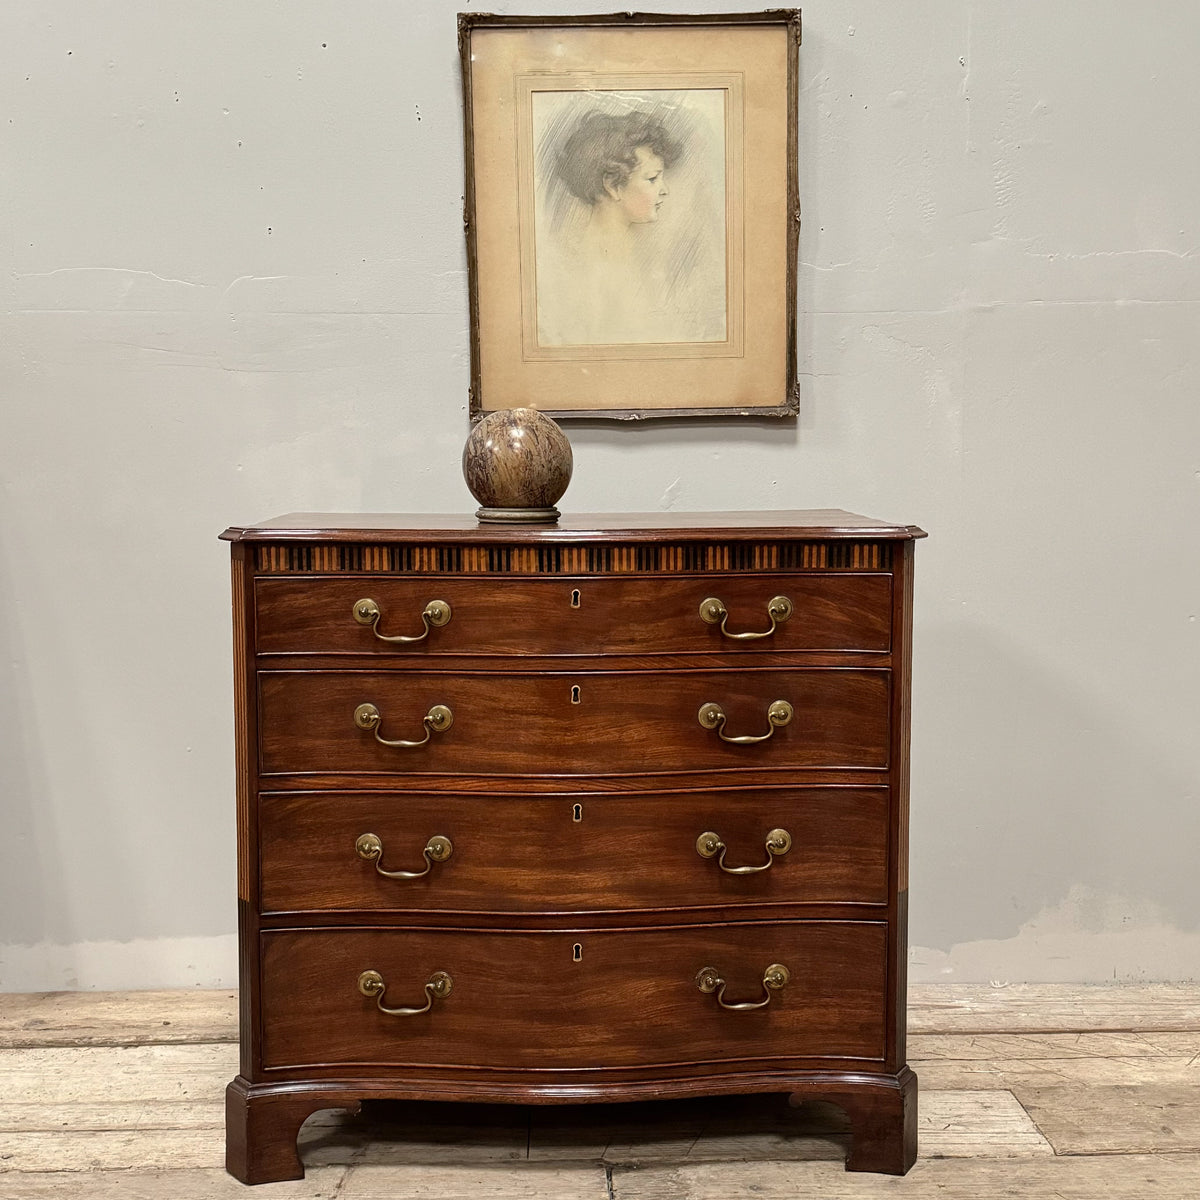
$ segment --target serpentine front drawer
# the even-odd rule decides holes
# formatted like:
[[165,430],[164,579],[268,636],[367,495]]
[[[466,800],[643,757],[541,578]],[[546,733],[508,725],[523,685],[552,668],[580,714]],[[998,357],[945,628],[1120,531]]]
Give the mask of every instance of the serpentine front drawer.
[[[557,1072],[702,1062],[711,1069],[852,1061],[877,1067],[883,1056],[887,924],[880,922],[795,921],[613,930],[521,931],[454,929],[284,929],[262,933],[263,1067],[422,1065]],[[784,967],[764,983],[769,967]]]
[[404,660],[448,654],[511,655],[583,655],[825,650],[887,652],[891,637],[891,576],[886,574],[728,574],[717,577],[556,577],[551,579],[409,578],[384,577],[259,579],[254,590],[259,654],[365,654]]
[[888,787],[752,788],[729,795],[709,790],[686,795],[545,795],[536,797],[405,792],[269,793],[261,796],[259,821],[262,903],[264,912],[359,910],[387,913],[575,913],[640,909],[695,909],[795,903],[884,904],[887,898]]
[[745,768],[885,768],[888,764],[890,671],[870,668],[764,668],[748,670],[654,672],[484,673],[345,671],[265,671],[259,673],[261,770],[264,775],[318,773],[377,774],[464,772],[487,774],[613,774]]

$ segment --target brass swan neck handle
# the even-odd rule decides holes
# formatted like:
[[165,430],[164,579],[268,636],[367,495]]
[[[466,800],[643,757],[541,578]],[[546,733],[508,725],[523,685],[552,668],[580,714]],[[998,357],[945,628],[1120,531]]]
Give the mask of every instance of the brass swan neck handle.
[[444,862],[450,858],[453,852],[453,846],[449,838],[439,835],[430,837],[422,852],[426,862],[425,869],[417,871],[397,870],[385,870],[382,866],[383,842],[375,833],[365,833],[356,838],[355,849],[358,856],[365,861],[374,863],[375,869],[379,875],[390,878],[407,879],[414,879],[423,877],[431,871],[434,864]]
[[749,735],[731,736],[725,733],[724,728],[727,718],[724,709],[716,702],[705,702],[698,711],[697,718],[704,729],[716,730],[722,741],[734,744],[751,744],[765,741],[771,737],[777,728],[785,726],[792,720],[794,713],[792,705],[785,700],[776,700],[768,708],[767,715],[769,726],[767,733],[760,735]]
[[727,984],[715,967],[702,967],[695,977],[696,984],[701,993],[710,994],[715,992],[717,1001],[721,1008],[731,1011],[748,1011],[766,1007],[770,1002],[772,992],[780,990],[787,985],[791,977],[789,970],[783,964],[773,963],[766,968],[762,977],[763,999],[756,1001],[726,1002],[724,996]]
[[442,627],[449,623],[453,614],[450,605],[444,600],[432,600],[426,604],[420,615],[424,626],[423,631],[416,635],[385,635],[380,632],[378,626],[381,616],[381,609],[375,600],[369,597],[357,600],[352,607],[352,616],[358,624],[371,627],[375,637],[384,642],[392,644],[407,644],[423,641],[428,637],[432,627]]
[[373,732],[376,740],[385,747],[414,748],[422,746],[429,742],[434,732],[442,733],[453,725],[453,714],[450,708],[444,705],[434,705],[422,719],[426,731],[424,737],[418,740],[386,739],[381,736],[379,729],[382,719],[379,709],[370,702],[357,705],[353,715],[354,722],[361,730]]
[[787,854],[792,845],[792,837],[786,829],[776,828],[769,831],[766,836],[765,845],[767,859],[765,864],[735,867],[726,866],[725,859],[727,849],[726,845],[716,832],[707,831],[699,835],[695,844],[697,852],[703,858],[712,858],[719,855],[716,863],[723,872],[734,875],[744,875],[757,873],[768,870],[773,864],[775,857]]
[[709,597],[702,601],[699,610],[700,619],[709,624],[720,624],[720,633],[731,640],[754,640],[768,637],[774,634],[778,626],[789,619],[795,608],[790,598],[781,595],[773,597],[768,603],[767,608],[770,625],[766,630],[735,633],[730,631],[727,627],[729,612],[723,601],[715,597]]
[[365,970],[358,976],[357,986],[361,994],[369,998],[375,998],[379,1011],[388,1015],[404,1017],[416,1016],[429,1011],[432,1007],[435,999],[443,999],[449,995],[453,986],[453,981],[450,975],[443,971],[435,971],[424,984],[424,991],[427,997],[426,1003],[420,1007],[390,1007],[383,1004],[387,986],[380,973],[374,970]]

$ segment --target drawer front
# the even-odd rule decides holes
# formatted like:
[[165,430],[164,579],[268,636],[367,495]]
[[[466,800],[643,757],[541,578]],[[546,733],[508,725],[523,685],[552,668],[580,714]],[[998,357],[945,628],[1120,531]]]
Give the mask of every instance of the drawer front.
[[[734,794],[506,797],[386,793],[267,794],[259,804],[262,905],[269,912],[340,910],[533,913],[690,908],[770,903],[886,903],[887,895],[888,788],[786,788]],[[721,869],[721,853],[701,856],[696,840],[713,832],[725,846],[725,868],[770,866],[753,873],[732,874]],[[423,850],[433,836],[450,839],[450,857],[423,857]],[[778,828],[786,831],[791,843],[782,854],[767,851],[768,835]],[[377,836],[382,853],[371,858],[371,846],[356,847],[367,833]],[[380,871],[428,872],[418,878],[386,877]]]
[[[651,1065],[840,1059],[881,1060],[884,1056],[886,923],[869,922],[768,922],[636,931],[496,932],[425,930],[280,930],[262,934],[263,1061],[266,1068],[320,1064],[412,1065],[553,1070]],[[451,991],[417,1016],[388,1015],[358,989],[360,976],[368,970],[377,972],[386,987],[380,998],[388,1007],[421,1008],[427,1001],[426,983],[439,971],[451,976]],[[726,1003],[753,1002],[770,995],[769,1005],[749,1011],[728,1011],[696,985],[697,974],[709,966],[726,981]],[[765,969],[776,963],[786,967],[791,979],[781,990],[769,992],[761,985]]]
[[[548,579],[395,578],[259,579],[256,585],[256,628],[259,653],[352,653],[404,658],[457,654],[547,654],[749,652],[757,650],[857,650],[880,653],[890,647],[891,579],[887,574],[728,575],[690,577],[563,577]],[[415,642],[387,643],[375,635],[417,637],[427,630],[421,613],[435,599],[449,604],[450,619]],[[764,638],[734,639],[700,617],[700,605],[707,599],[719,599],[726,610],[726,633],[768,633]],[[767,605],[779,595],[792,602],[792,614],[773,628]],[[380,613],[374,624],[361,624],[352,613],[361,600],[372,600]]]
[[[260,764],[264,773],[452,773],[517,774],[638,773],[746,767],[887,767],[890,672],[883,669],[774,669],[667,672],[594,672],[496,675],[435,672],[260,672]],[[720,705],[726,716],[723,732],[732,737],[771,737],[751,744],[730,744],[698,721],[699,710],[710,701]],[[452,724],[417,747],[385,746],[378,739],[417,741],[428,732],[422,721],[436,705],[451,709]],[[366,702],[376,707],[380,722],[374,730],[357,727],[353,714]],[[767,710],[778,699],[793,706],[789,724],[772,727]]]

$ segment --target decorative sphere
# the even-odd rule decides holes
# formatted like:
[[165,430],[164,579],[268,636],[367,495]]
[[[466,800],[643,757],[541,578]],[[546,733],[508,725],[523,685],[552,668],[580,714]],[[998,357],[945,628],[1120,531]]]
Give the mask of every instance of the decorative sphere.
[[463,450],[462,465],[467,486],[481,506],[476,515],[483,521],[554,521],[560,514],[555,506],[570,482],[574,460],[567,436],[555,422],[532,407],[494,411],[479,422],[469,436]]

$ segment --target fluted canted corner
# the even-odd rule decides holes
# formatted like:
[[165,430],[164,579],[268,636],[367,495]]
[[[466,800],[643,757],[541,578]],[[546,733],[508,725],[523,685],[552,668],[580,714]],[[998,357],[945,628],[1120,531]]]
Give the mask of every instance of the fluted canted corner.
[[553,522],[561,515],[555,506],[570,482],[573,466],[572,448],[564,432],[553,420],[531,407],[494,411],[479,422],[465,442],[462,460],[463,472],[468,488],[480,505],[476,515],[482,521],[511,522]]

